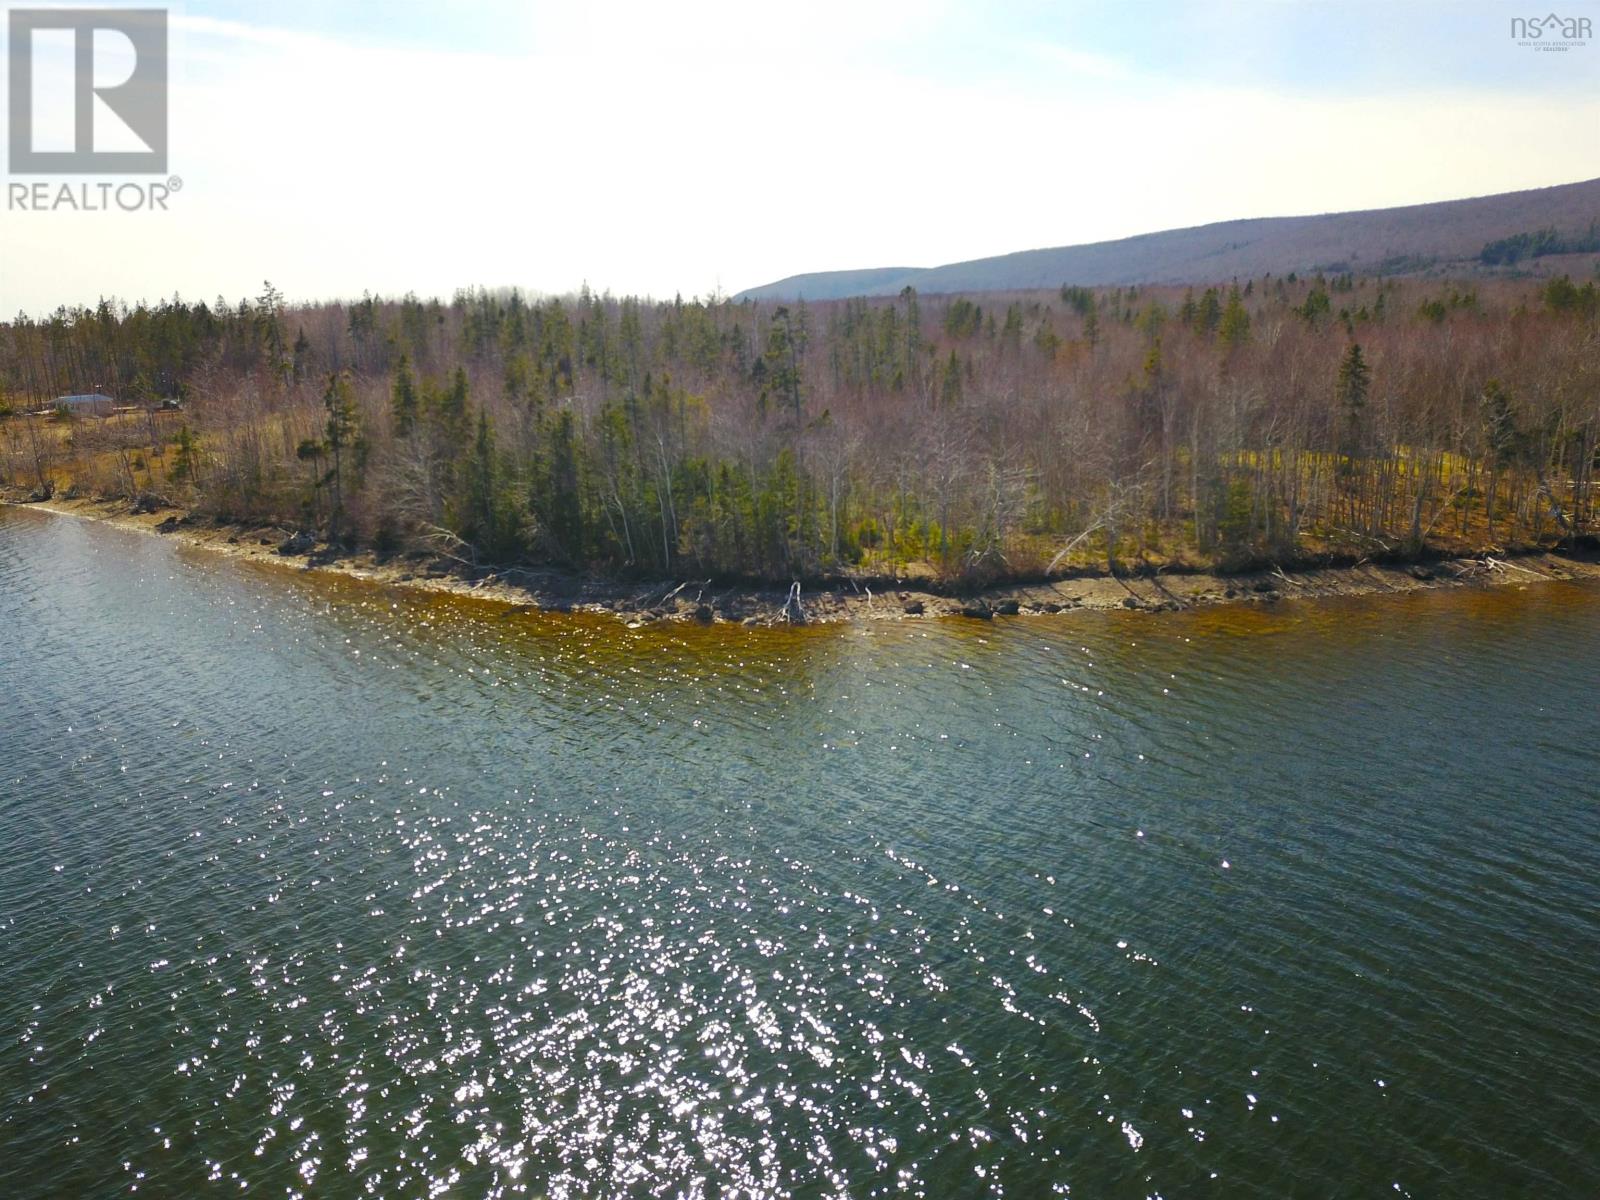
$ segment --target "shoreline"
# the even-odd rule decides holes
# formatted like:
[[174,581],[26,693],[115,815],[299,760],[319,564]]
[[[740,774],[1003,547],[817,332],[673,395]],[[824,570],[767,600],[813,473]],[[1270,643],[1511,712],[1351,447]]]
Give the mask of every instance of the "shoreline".
[[[954,617],[973,619],[1111,609],[1170,611],[1219,604],[1271,604],[1286,600],[1394,593],[1443,588],[1488,587],[1555,581],[1600,581],[1600,554],[1591,551],[1535,550],[1407,563],[1375,563],[1233,573],[1197,572],[1075,576],[1040,583],[1000,584],[957,597],[925,590],[910,582],[891,591],[830,589],[802,592],[801,603],[807,624]],[[632,627],[663,621],[771,626],[789,624],[788,589],[680,580],[626,581],[581,575],[554,568],[477,569],[424,554],[381,557],[370,550],[343,551],[301,543],[280,527],[211,523],[193,519],[184,509],[165,507],[146,513],[121,500],[71,499],[28,501],[0,495],[0,503],[167,537],[210,552],[294,570],[326,571],[389,586],[491,600],[556,612],[582,611],[612,615]]]

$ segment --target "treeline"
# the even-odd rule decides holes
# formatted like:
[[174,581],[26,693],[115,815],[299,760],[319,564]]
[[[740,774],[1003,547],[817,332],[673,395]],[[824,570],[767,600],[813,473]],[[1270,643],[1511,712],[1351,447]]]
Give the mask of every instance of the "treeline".
[[[1476,549],[1581,536],[1591,528],[1600,409],[1600,339],[1593,282],[1449,284],[1340,275],[1264,277],[1216,287],[1083,289],[790,304],[463,292],[448,301],[367,297],[356,303],[289,306],[274,288],[236,303],[98,306],[0,325],[0,473],[11,487],[158,498],[231,520],[275,523],[385,550],[423,548],[480,563],[545,562],[613,572],[783,579],[914,572],[979,582],[1098,564],[1224,564]],[[32,415],[58,394],[98,390],[146,410],[178,397],[183,413],[47,420]]]
[[1514,265],[1522,260],[1552,255],[1600,252],[1600,222],[1592,222],[1585,233],[1567,236],[1561,235],[1553,227],[1535,231],[1526,231],[1486,243],[1478,258],[1486,265]]

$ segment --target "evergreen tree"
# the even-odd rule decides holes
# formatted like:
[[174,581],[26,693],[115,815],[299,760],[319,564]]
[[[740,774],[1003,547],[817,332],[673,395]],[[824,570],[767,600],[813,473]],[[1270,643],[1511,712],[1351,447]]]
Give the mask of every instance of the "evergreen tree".
[[769,323],[767,346],[762,362],[769,389],[788,405],[797,426],[800,422],[802,413],[800,355],[801,348],[797,343],[796,331],[788,307],[781,306],[775,310]]
[[186,423],[181,425],[176,440],[176,453],[168,475],[175,481],[196,482],[199,452],[199,441]]
[[1021,305],[1013,304],[1007,307],[1003,329],[1000,334],[1000,340],[1003,348],[1013,353],[1020,350],[1023,323]]
[[[1331,300],[1327,291],[1319,285],[1313,287],[1300,307],[1295,311],[1310,324],[1315,325],[1323,318],[1331,314]],[[1292,273],[1289,279],[1293,280]]]
[[411,371],[408,356],[402,352],[398,361],[391,397],[391,410],[395,435],[403,438],[411,436],[417,420],[419,405],[416,380]]
[[545,520],[558,557],[574,564],[583,562],[585,555],[583,508],[580,488],[582,476],[575,424],[571,408],[563,408],[552,423],[549,439],[548,478],[545,484]]
[[330,374],[323,399],[327,417],[325,432],[326,443],[333,460],[331,479],[333,486],[333,497],[331,514],[335,535],[343,512],[344,488],[344,456],[355,437],[357,429],[356,411],[350,382],[346,373]]
[[948,407],[957,407],[961,403],[963,391],[962,370],[956,351],[952,349],[945,365],[940,384],[940,401]]
[[1198,309],[1192,288],[1186,291],[1184,299],[1179,309],[1178,317],[1183,327],[1190,329],[1194,328],[1198,314]]
[[1486,384],[1479,404],[1487,453],[1488,478],[1485,496],[1485,514],[1490,538],[1494,536],[1497,497],[1501,473],[1515,462],[1520,441],[1512,397],[1497,379],[1491,379]]
[[1231,352],[1241,346],[1248,340],[1250,331],[1250,318],[1244,306],[1239,290],[1236,285],[1231,290],[1226,308],[1221,317],[1218,329],[1218,339],[1225,351]]
[[1514,461],[1520,440],[1513,401],[1510,394],[1496,378],[1486,382],[1480,405],[1489,461],[1497,468]]
[[1340,363],[1336,384],[1336,401],[1346,432],[1346,454],[1359,453],[1362,425],[1370,384],[1370,369],[1364,358],[1359,344],[1352,342]]
[[296,339],[293,345],[293,361],[292,370],[294,379],[301,380],[306,377],[310,359],[311,345],[302,326],[298,331]]

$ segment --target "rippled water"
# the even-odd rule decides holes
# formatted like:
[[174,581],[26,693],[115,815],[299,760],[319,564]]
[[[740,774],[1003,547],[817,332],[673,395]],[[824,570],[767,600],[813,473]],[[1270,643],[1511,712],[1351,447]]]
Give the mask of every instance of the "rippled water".
[[772,632],[720,627],[625,630],[612,620],[541,615],[238,564],[75,520],[0,510],[0,1195],[810,1196],[1574,1196],[1600,1193],[1594,1115],[1600,1100],[1600,592],[1565,585],[1170,615],[1077,613],[1051,619]]

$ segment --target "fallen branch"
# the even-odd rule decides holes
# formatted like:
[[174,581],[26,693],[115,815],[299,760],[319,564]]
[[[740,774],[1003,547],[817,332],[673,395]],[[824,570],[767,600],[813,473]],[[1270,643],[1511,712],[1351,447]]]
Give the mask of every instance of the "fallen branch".
[[703,589],[711,584],[711,579],[700,581],[685,581],[668,591],[653,607],[659,607],[665,604],[669,600],[673,599],[692,583],[696,583]]
[[1548,579],[1548,577],[1540,573],[1513,563],[1495,559],[1486,555],[1485,562],[1490,569],[1497,570],[1516,570],[1542,580]]
[[493,570],[475,585],[493,583],[511,576],[522,576],[528,579],[537,581],[539,577],[537,573],[527,569],[516,567],[502,567]]
[[1066,557],[1080,544],[1095,532],[1104,526],[1105,522],[1101,520],[1092,524],[1071,541],[1068,545],[1055,555],[1045,569],[1044,574],[1047,576],[1052,573],[1060,562]]
[[1274,564],[1273,569],[1273,573],[1287,585],[1303,587],[1308,586],[1298,581],[1294,580],[1287,576],[1279,565]]
[[1168,598],[1171,602],[1182,608],[1193,607],[1193,602],[1176,594],[1163,583],[1160,577],[1160,569],[1157,569],[1149,578],[1158,591]]

